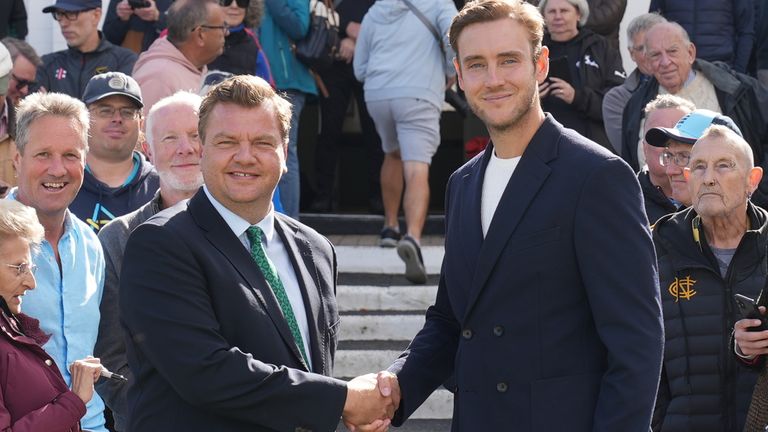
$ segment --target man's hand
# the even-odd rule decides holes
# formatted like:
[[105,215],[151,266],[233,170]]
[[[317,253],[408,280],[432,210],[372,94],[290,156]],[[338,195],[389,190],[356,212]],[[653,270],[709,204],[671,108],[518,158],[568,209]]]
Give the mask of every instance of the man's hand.
[[[399,403],[400,395],[396,376],[387,372],[383,372],[378,375],[370,374],[355,378],[347,384],[347,398],[343,411],[343,419],[346,426],[353,432],[374,431],[387,431],[390,421]],[[383,383],[382,387],[378,386]]]
[[118,3],[116,9],[116,13],[120,20],[124,21],[128,21],[133,13],[133,7],[132,9],[127,0],[123,0]]
[[[751,327],[755,327],[761,324],[760,320],[756,319],[743,319],[736,322],[734,326],[734,338],[740,352],[746,356],[755,356],[768,354],[768,330],[756,332],[747,330]],[[766,308],[763,306],[759,306],[760,311],[764,316],[766,313]]]

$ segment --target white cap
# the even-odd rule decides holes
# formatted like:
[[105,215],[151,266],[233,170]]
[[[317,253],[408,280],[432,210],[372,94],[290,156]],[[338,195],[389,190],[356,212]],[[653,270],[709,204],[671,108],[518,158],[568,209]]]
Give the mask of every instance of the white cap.
[[0,43],[0,95],[6,95],[7,93],[10,76],[13,66],[13,64],[10,53],[4,44]]

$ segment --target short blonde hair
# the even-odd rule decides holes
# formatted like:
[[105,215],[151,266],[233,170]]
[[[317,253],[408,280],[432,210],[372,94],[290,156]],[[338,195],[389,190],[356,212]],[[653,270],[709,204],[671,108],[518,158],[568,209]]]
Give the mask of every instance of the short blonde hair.
[[462,31],[467,27],[473,24],[496,21],[501,19],[508,18],[515,20],[525,27],[529,35],[528,39],[531,46],[532,57],[535,62],[541,54],[544,23],[543,18],[535,6],[516,0],[476,0],[467,3],[453,19],[449,32],[449,42],[459,59],[457,41]]
[[261,78],[250,75],[235,75],[213,86],[204,97],[200,105],[198,129],[200,136],[204,144],[208,118],[217,104],[228,103],[247,108],[253,108],[271,105],[275,110],[283,144],[288,145],[291,117],[291,103],[275,92],[269,84]]
[[0,201],[0,238],[19,237],[33,245],[39,244],[42,240],[44,236],[44,228],[39,222],[36,212],[34,209],[14,200],[4,199]]

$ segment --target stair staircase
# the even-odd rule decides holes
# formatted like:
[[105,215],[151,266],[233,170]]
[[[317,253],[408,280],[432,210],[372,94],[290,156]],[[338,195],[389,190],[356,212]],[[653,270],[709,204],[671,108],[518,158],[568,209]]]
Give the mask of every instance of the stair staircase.
[[[339,270],[337,301],[342,321],[334,371],[335,376],[342,379],[350,379],[356,376],[385,369],[400,354],[423,325],[425,310],[434,302],[443,252],[443,238],[433,234],[422,239],[422,252],[429,277],[426,285],[413,285],[403,277],[404,265],[394,249],[379,248],[377,235],[327,235],[336,247]],[[443,387],[435,392],[410,418],[403,426],[391,430],[409,432],[450,432],[453,395]],[[340,423],[338,431],[346,431],[345,427]],[[373,232],[378,232],[379,223]]]

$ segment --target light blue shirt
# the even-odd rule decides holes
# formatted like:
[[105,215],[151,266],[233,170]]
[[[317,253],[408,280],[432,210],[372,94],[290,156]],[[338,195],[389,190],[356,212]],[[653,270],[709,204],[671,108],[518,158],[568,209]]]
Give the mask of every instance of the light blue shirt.
[[[260,227],[264,233],[263,243],[267,255],[276,268],[289,300],[305,345],[307,358],[310,363],[310,371],[312,367],[308,322],[304,303],[299,283],[289,255],[279,235],[276,235],[274,227],[274,212],[271,208],[269,213],[256,225]],[[227,208],[213,197],[204,185],[203,190],[211,203],[250,254],[250,244],[246,232],[251,225],[250,223]]]
[[[105,262],[101,245],[92,229],[75,217],[67,210],[64,223],[64,231],[58,243],[58,250],[61,261],[60,272],[51,244],[44,239],[39,248],[32,249],[32,261],[38,267],[35,273],[36,289],[27,292],[23,300],[22,309],[24,313],[39,320],[41,329],[52,336],[43,347],[56,363],[67,385],[71,385],[71,376],[68,365],[93,353],[98,331],[100,316],[99,308],[102,296],[104,282]],[[87,412],[81,421],[82,428],[98,432],[106,432],[104,414],[104,402],[96,392],[86,406]],[[9,193],[9,199],[17,200],[17,189]]]

